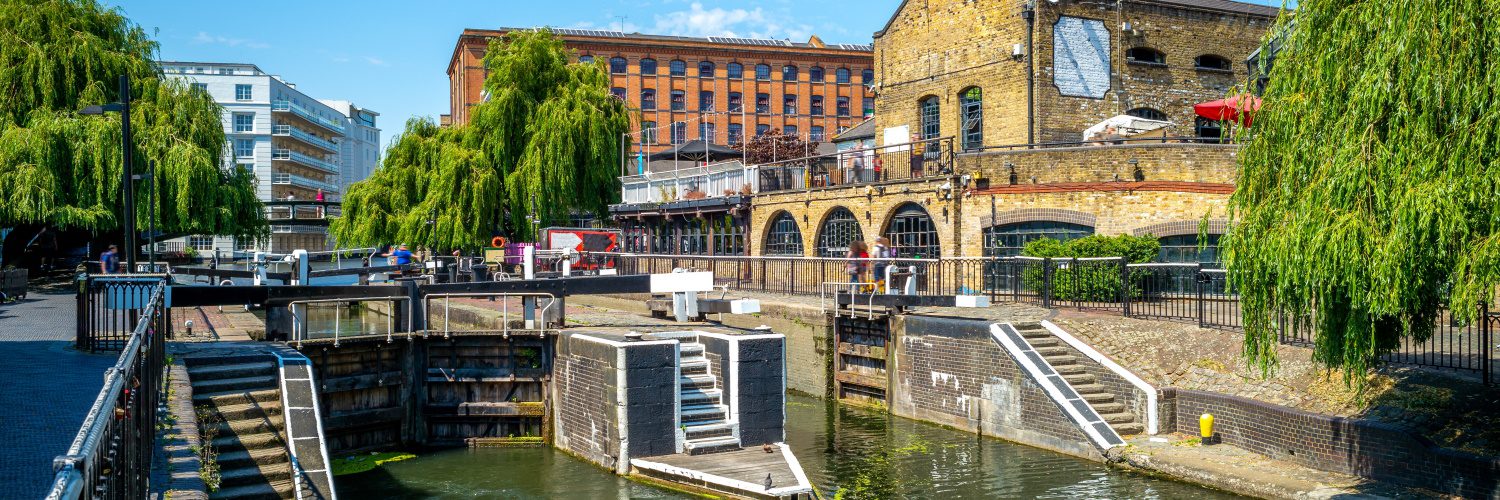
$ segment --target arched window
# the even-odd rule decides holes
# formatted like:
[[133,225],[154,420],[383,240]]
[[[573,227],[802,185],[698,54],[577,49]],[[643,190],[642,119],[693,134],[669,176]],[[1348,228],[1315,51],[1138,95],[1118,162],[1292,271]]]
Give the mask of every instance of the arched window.
[[929,215],[921,206],[914,203],[906,203],[897,209],[887,224],[885,235],[889,240],[896,256],[902,258],[937,258],[942,255],[936,227]]
[[731,62],[726,65],[726,77],[732,79],[741,79],[743,76],[744,68],[742,64],[735,62]]
[[824,68],[820,66],[812,66],[809,70],[809,81],[816,83],[823,83],[825,80]]
[[640,73],[643,75],[656,75],[658,71],[658,65],[656,60],[651,58],[644,58],[640,60]]
[[609,60],[610,70],[611,74],[623,74],[627,73],[628,67],[628,63],[626,59],[622,57],[614,57]]
[[[939,103],[940,99],[936,96],[930,96],[919,101],[919,116],[920,122],[919,126],[920,138],[924,140],[940,138],[940,126]],[[937,152],[937,143],[934,141],[927,145],[928,153]]]
[[686,68],[686,63],[681,60],[672,60],[669,64],[669,72],[670,76],[685,76]]
[[755,77],[757,80],[768,81],[771,79],[771,67],[767,64],[759,64],[755,66]]
[[800,73],[798,65],[788,65],[783,66],[783,81],[794,82],[798,81]]
[[701,78],[713,78],[716,68],[715,62],[707,61],[701,61],[698,66],[699,76]]
[[843,207],[836,207],[829,214],[820,226],[817,242],[817,255],[823,257],[846,257],[850,242],[863,240],[863,234],[858,222],[853,213]]
[[1153,108],[1141,107],[1128,110],[1125,114],[1136,117],[1150,120],[1167,121],[1168,119],[1167,115],[1163,112]]
[[1201,117],[1197,117],[1195,121],[1195,132],[1197,137],[1203,139],[1203,142],[1212,142],[1214,143],[1221,142],[1223,134],[1221,122]]
[[802,234],[794,218],[790,213],[783,211],[772,219],[769,225],[763,252],[764,255],[804,255]]
[[1055,221],[1025,221],[1027,222],[1012,223],[986,228],[983,233],[983,252],[986,257],[1006,257],[1019,255],[1027,242],[1043,238],[1050,238],[1062,241],[1080,238],[1094,233],[1094,229],[1088,225]]
[[594,57],[590,55],[584,55],[579,57],[578,61],[582,64],[592,64],[594,61]]
[[1195,58],[1195,68],[1201,70],[1232,71],[1231,62],[1226,58],[1221,56],[1210,54],[1204,54]]
[[861,71],[861,83],[865,85],[870,85],[874,83],[874,74],[872,69],[865,69]]
[[973,150],[982,147],[983,138],[982,129],[983,121],[982,98],[982,90],[978,87],[971,87],[959,93],[961,128],[962,150]]
[[1169,263],[1192,263],[1215,264],[1219,262],[1218,249],[1221,235],[1215,234],[1207,234],[1206,243],[1200,248],[1197,234],[1180,235],[1163,237],[1159,239],[1160,249],[1157,261]]
[[850,83],[850,70],[846,68],[840,68],[836,70],[836,83],[845,84]]
[[1126,51],[1126,59],[1128,63],[1144,64],[1151,65],[1166,65],[1165,55],[1163,52],[1149,47],[1134,47]]

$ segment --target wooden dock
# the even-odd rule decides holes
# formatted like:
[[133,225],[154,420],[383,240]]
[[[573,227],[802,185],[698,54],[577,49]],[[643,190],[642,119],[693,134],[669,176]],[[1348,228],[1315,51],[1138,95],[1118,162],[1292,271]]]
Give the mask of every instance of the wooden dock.
[[[785,444],[768,445],[770,452],[762,447],[743,448],[738,450],[697,455],[679,454],[638,458],[629,460],[634,474],[745,498],[786,499],[814,499],[814,491],[796,458]],[[767,488],[767,477],[771,484]]]

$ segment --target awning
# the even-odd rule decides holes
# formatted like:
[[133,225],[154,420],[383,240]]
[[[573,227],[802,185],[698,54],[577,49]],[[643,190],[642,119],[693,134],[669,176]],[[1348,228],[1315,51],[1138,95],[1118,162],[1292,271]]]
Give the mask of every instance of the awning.
[[1210,120],[1235,122],[1250,127],[1254,114],[1261,108],[1261,99],[1249,94],[1242,95],[1201,103],[1194,105],[1194,110],[1197,115]]

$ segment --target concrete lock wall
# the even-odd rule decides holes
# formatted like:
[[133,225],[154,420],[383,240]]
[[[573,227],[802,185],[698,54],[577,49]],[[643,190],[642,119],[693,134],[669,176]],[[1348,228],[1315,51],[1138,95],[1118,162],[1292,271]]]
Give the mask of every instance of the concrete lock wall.
[[1088,439],[1038,385],[1022,372],[1018,365],[990,336],[989,321],[910,315],[896,317],[892,323],[891,390],[888,395],[891,414],[954,427],[1080,457],[1098,460],[1102,457]]
[[735,392],[740,425],[741,442],[744,447],[785,441],[785,379],[784,338],[768,335],[738,339],[737,386]]
[[617,406],[618,402],[618,357],[614,347],[604,343],[581,339],[576,335],[567,335],[558,339],[553,388],[558,403],[554,407],[555,445],[559,448],[606,467],[615,469],[620,451],[620,441]]
[[626,441],[631,458],[676,453],[676,431],[674,423],[677,410],[678,382],[677,360],[678,346],[674,343],[629,343],[624,348],[626,363],[624,367],[627,402],[625,409],[628,435]]

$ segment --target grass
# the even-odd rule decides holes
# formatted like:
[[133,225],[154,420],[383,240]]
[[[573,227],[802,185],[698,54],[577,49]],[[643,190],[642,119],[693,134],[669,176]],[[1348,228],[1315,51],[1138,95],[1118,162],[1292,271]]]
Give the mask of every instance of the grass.
[[373,452],[367,455],[354,455],[333,459],[332,470],[335,476],[354,474],[370,471],[384,464],[415,458],[415,454],[403,452]]

